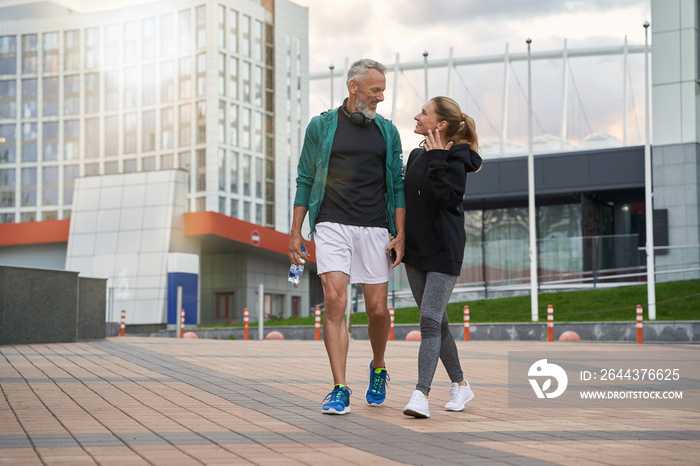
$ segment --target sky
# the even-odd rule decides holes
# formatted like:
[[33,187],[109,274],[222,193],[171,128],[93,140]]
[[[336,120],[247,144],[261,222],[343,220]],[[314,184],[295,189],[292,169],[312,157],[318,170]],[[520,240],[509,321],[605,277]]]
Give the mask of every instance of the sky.
[[[366,57],[385,63],[391,68],[398,52],[401,62],[423,61],[423,51],[428,51],[428,60],[447,58],[452,47],[454,57],[473,57],[503,54],[508,42],[510,53],[527,52],[526,38],[532,38],[532,51],[562,50],[565,38],[569,49],[622,45],[626,35],[630,44],[644,44],[643,21],[652,22],[650,0],[294,0],[298,4],[309,8],[309,69],[311,73],[327,71],[330,64],[335,65],[334,106],[346,92],[343,79],[337,76],[347,62]],[[589,133],[607,132],[622,140],[622,89],[623,69],[622,56],[570,59],[568,86],[568,114],[567,135],[574,145],[581,144]],[[464,111],[475,119],[482,144],[500,139],[504,71],[503,64],[458,67],[453,80],[453,95]],[[562,80],[562,60],[539,60],[532,63],[534,131],[536,137],[561,134]],[[423,70],[400,74],[394,122],[399,127],[404,147],[408,148],[420,141],[412,133],[414,116],[425,102]],[[526,139],[527,115],[526,110],[527,68],[524,62],[512,63],[510,74],[508,137],[513,143],[522,145]],[[629,57],[632,96],[629,113],[629,139],[632,144],[643,143],[643,54],[636,54]],[[329,81],[310,81],[310,118],[331,106]],[[144,3],[149,0],[57,0],[59,4],[81,11]],[[444,70],[429,71],[429,95],[446,94],[446,74]],[[386,100],[379,107],[379,113],[390,117],[392,105],[393,73],[388,73]],[[0,0],[0,6],[29,2],[25,0]]]

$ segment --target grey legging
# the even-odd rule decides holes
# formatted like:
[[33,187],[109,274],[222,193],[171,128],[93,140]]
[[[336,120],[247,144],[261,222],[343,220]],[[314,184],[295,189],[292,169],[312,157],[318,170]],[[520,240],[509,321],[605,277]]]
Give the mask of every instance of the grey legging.
[[458,276],[435,272],[427,272],[406,264],[405,265],[407,276],[414,298],[420,309],[420,318],[421,340],[418,359],[418,382],[415,388],[428,396],[439,358],[443,363],[452,382],[457,383],[464,379],[455,342],[450,332],[447,314],[445,309],[454,288]]

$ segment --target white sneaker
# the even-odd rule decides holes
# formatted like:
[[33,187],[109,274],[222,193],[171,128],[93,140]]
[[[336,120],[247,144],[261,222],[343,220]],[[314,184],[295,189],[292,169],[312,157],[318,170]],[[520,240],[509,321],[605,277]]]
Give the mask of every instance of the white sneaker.
[[408,416],[413,416],[417,418],[430,418],[429,407],[429,401],[421,391],[415,390],[412,394],[410,398],[409,402],[405,407],[403,413]]
[[474,394],[470,387],[468,381],[466,386],[461,386],[457,383],[452,383],[450,389],[450,401],[445,405],[445,409],[449,411],[462,411],[467,403],[474,398]]

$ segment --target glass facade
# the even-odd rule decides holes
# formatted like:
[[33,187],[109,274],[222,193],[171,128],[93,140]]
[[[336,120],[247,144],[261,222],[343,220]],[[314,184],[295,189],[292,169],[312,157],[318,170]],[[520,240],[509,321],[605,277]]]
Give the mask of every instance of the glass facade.
[[[189,170],[189,209],[217,211],[275,228],[276,127],[275,122],[275,74],[287,75],[295,84],[287,109],[295,108],[293,120],[301,128],[299,79],[302,39],[290,35],[287,68],[275,70],[275,27],[266,21],[266,10],[246,5],[242,12],[233,3],[195,2],[154,15],[151,9],[135,7],[131,19],[98,24],[82,19],[34,32],[24,24],[15,32],[6,30],[0,33],[0,216],[3,222],[25,219],[69,218],[74,180],[78,177],[137,171],[179,168]],[[288,231],[289,224],[281,224],[282,231]]]

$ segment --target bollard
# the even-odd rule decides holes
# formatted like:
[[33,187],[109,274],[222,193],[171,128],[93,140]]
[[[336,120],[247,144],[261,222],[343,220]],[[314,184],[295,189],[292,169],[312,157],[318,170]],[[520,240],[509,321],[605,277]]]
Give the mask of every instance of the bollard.
[[321,315],[319,306],[318,308],[317,306],[315,309],[315,340],[320,340],[320,315]]
[[464,341],[470,341],[470,311],[468,306],[464,306]]
[[181,315],[179,338],[184,338],[185,316],[185,308],[181,309]]
[[547,334],[548,342],[552,342],[554,341],[553,334],[553,307],[552,305],[548,305],[547,312]]
[[643,309],[641,305],[637,305],[636,312],[636,316],[637,338],[637,344],[643,344]]
[[395,311],[393,307],[390,307],[389,310],[390,320],[390,324],[389,341],[394,341],[394,329],[395,315]]
[[249,310],[248,308],[244,308],[243,314],[244,330],[244,340],[249,340]]
[[126,311],[123,309],[121,312],[121,316],[120,329],[119,336],[121,337],[125,336],[125,327]]

